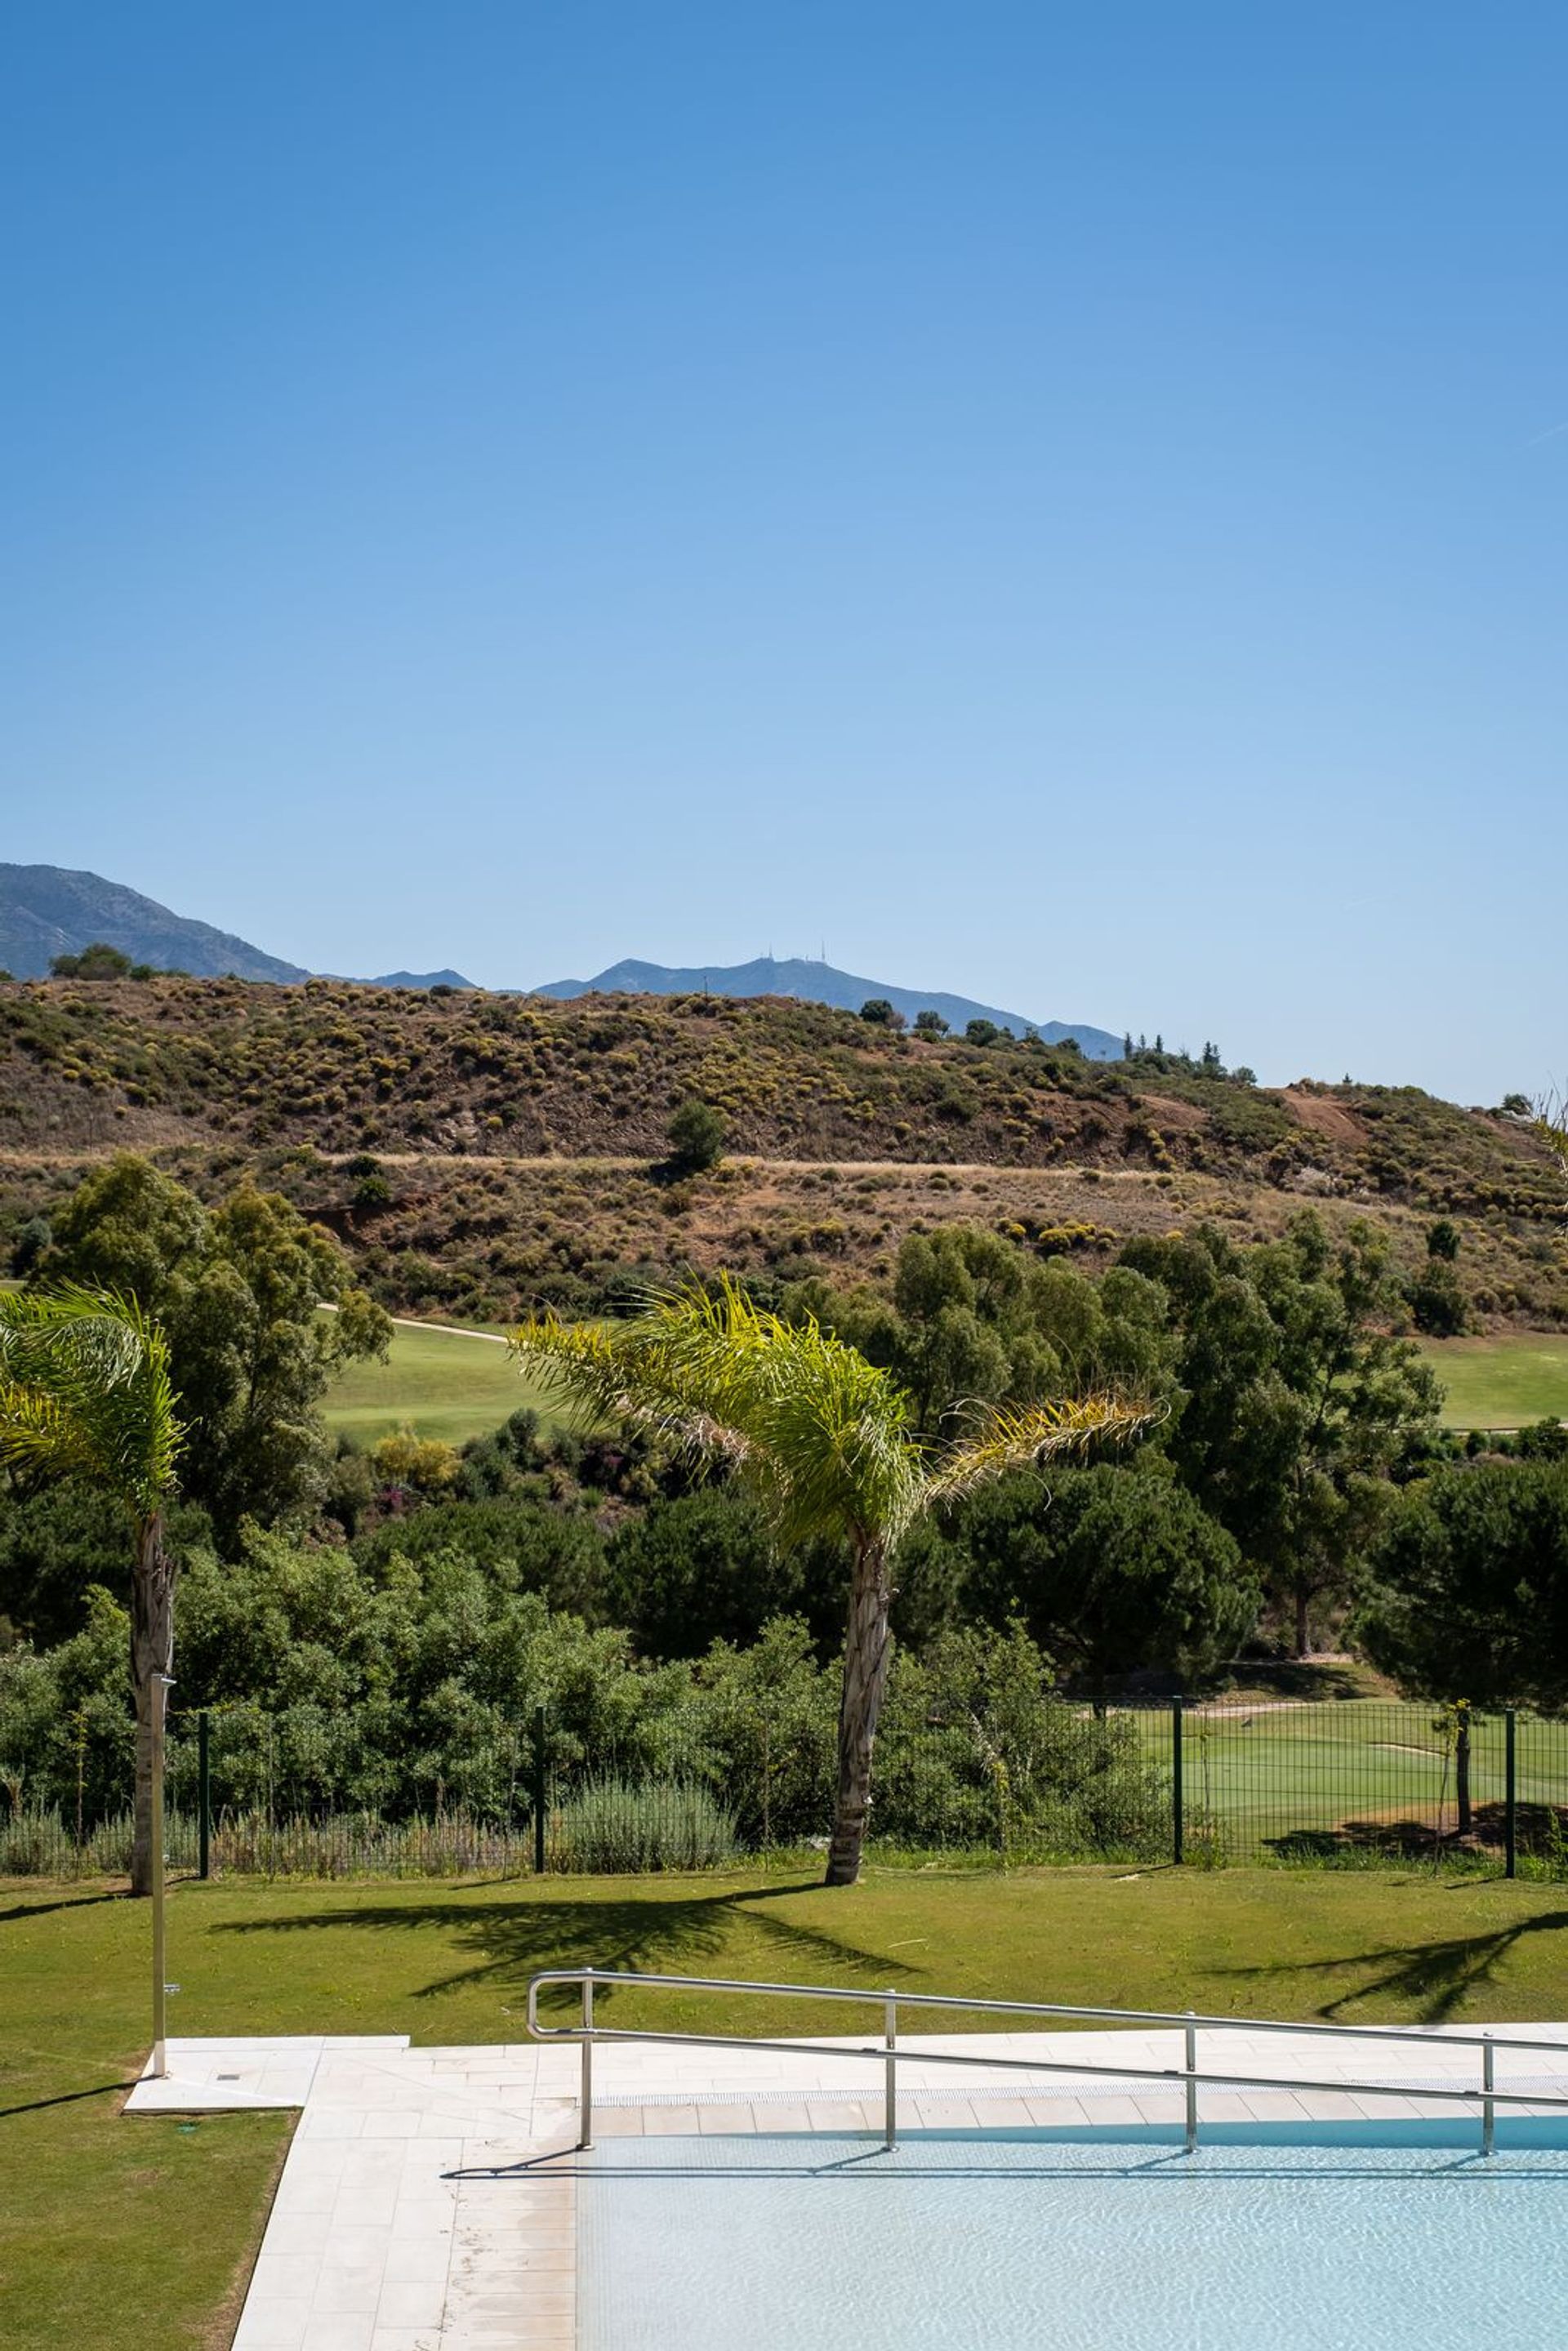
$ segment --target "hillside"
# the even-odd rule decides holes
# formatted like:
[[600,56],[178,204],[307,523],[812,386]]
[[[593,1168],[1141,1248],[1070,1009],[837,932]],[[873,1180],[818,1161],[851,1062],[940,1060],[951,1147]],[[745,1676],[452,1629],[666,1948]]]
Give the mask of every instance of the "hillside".
[[[1150,1056],[1108,1065],[1039,1041],[901,1038],[842,1012],[800,1001],[586,997],[565,1002],[473,994],[441,997],[320,980],[287,987],[168,977],[139,982],[0,985],[0,1244],[107,1152],[134,1146],[214,1194],[251,1171],[333,1226],[392,1308],[495,1322],[533,1298],[586,1309],[648,1275],[724,1262],[755,1274],[885,1275],[904,1233],[952,1217],[977,1219],[1053,1252],[1102,1263],[1124,1235],[1216,1218],[1242,1238],[1270,1235],[1309,1202],[1334,1226],[1371,1214],[1414,1266],[1435,1215],[1460,1225],[1459,1277],[1483,1323],[1568,1321],[1568,1252],[1558,1169],[1530,1134],[1500,1117],[1440,1102],[1415,1090],[1306,1085],[1274,1092]],[[728,1121],[731,1156],[710,1175],[675,1181],[661,1164],[670,1110],[690,1095],[713,1102]]]
[[[56,958],[102,943],[125,954],[132,964],[192,977],[289,984],[313,976],[204,922],[183,917],[141,893],[93,873],[47,866],[0,863],[0,971],[18,979],[45,978]],[[1089,1024],[1030,1023],[1023,1016],[942,991],[920,991],[857,977],[804,958],[778,963],[771,956],[740,967],[679,969],[626,959],[587,982],[568,979],[547,984],[533,993],[562,1001],[597,994],[700,995],[801,999],[856,1013],[870,999],[882,997],[910,1023],[921,1011],[936,1011],[956,1031],[980,1019],[1021,1038],[1032,1028],[1047,1044],[1073,1040],[1090,1059],[1120,1059],[1124,1040]],[[476,984],[451,967],[423,973],[400,969],[364,983],[368,987],[421,992],[435,988],[472,992]]]
[[92,873],[43,865],[0,864],[0,967],[21,978],[46,976],[53,957],[100,942],[118,947],[135,963],[213,977],[231,974],[250,981],[287,982],[305,978],[304,971],[207,924],[183,917],[137,892]]
[[857,1013],[866,1002],[882,998],[910,1023],[923,1011],[937,1012],[952,1030],[962,1031],[970,1020],[986,1019],[1020,1038],[1032,1028],[1047,1044],[1072,1038],[1091,1059],[1115,1060],[1123,1055],[1123,1039],[1085,1023],[1032,1022],[1024,1016],[949,993],[904,987],[849,974],[818,960],[767,956],[735,967],[671,967],[630,959],[615,964],[589,981],[565,980],[543,984],[534,993],[566,1001],[589,994],[715,995],[739,998],[771,997],[804,1000]]

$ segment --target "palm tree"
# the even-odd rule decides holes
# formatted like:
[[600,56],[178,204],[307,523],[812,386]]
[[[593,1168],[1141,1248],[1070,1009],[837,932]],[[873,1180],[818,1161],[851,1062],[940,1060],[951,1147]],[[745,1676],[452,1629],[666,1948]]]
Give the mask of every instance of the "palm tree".
[[967,1441],[932,1451],[915,1437],[914,1402],[883,1370],[808,1319],[798,1324],[758,1310],[727,1276],[712,1294],[698,1287],[651,1294],[641,1315],[622,1323],[565,1326],[552,1313],[535,1318],[510,1334],[512,1354],[589,1414],[655,1426],[699,1451],[728,1462],[761,1502],[776,1540],[789,1547],[823,1536],[847,1544],[852,1568],[839,1725],[837,1798],[825,1882],[846,1886],[857,1879],[870,1801],[873,1750],[889,1663],[893,1562],[900,1541],[921,1515],[998,1476],[1084,1447],[1095,1437],[1126,1435],[1150,1417],[1146,1408],[1103,1395],[1029,1409],[994,1410]]
[[125,1509],[132,1532],[131,1665],[137,1719],[134,1835],[131,1890],[146,1896],[153,1885],[153,1772],[155,1729],[161,1731],[172,1659],[175,1565],[165,1541],[165,1508],[174,1490],[174,1468],[183,1438],[163,1332],[133,1300],[74,1285],[44,1291],[0,1293],[0,1461],[47,1474],[75,1474],[109,1489]]

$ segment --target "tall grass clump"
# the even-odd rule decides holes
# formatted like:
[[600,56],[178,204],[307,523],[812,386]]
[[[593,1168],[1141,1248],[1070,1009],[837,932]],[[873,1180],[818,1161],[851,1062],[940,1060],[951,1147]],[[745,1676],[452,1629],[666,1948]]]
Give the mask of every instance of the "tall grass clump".
[[[518,1875],[531,1867],[532,1834],[484,1822],[465,1810],[458,1809],[393,1822],[368,1813],[271,1818],[258,1810],[222,1813],[213,1825],[208,1856],[213,1874],[334,1879],[381,1877],[438,1878],[474,1873]],[[109,1815],[78,1838],[55,1808],[28,1808],[0,1819],[0,1876],[121,1876],[129,1871],[132,1843],[131,1813]],[[168,1868],[181,1874],[196,1870],[199,1858],[199,1826],[193,1814],[172,1812],[165,1818],[165,1848]]]
[[734,1862],[740,1853],[734,1814],[699,1783],[676,1781],[635,1782],[617,1775],[587,1779],[557,1807],[549,1821],[549,1851],[551,1866],[566,1872],[614,1875],[714,1868]]

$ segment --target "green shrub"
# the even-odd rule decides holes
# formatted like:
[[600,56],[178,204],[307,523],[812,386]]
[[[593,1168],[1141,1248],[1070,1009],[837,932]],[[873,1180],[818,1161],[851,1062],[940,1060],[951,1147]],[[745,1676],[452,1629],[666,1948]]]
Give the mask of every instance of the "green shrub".
[[672,1165],[684,1173],[696,1173],[711,1168],[722,1159],[727,1138],[727,1123],[719,1112],[706,1102],[693,1099],[681,1103],[672,1114],[666,1129]]
[[586,1780],[555,1809],[549,1823],[550,1855],[554,1868],[579,1873],[615,1875],[716,1867],[735,1861],[739,1851],[733,1815],[706,1789],[692,1782],[666,1781],[636,1782],[612,1774]]

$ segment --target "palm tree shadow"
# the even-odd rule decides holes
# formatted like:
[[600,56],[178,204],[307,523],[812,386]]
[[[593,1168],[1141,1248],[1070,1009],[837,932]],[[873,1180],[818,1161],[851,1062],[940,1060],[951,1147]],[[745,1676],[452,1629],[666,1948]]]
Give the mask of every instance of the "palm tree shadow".
[[131,1898],[125,1891],[106,1891],[98,1893],[63,1895],[52,1899],[19,1902],[0,1912],[0,1926],[59,1911],[114,1902],[125,1902]]
[[[765,1905],[820,1888],[819,1879],[766,1887],[625,1899],[535,1898],[528,1894],[484,1903],[437,1898],[404,1904],[375,1903],[278,1918],[224,1922],[215,1933],[285,1935],[342,1928],[385,1935],[435,1929],[471,1958],[469,1962],[419,1987],[414,1997],[428,1999],[482,1986],[521,1991],[530,1975],[553,1968],[591,1966],[625,1973],[693,1973],[727,1951],[737,1921],[760,1928],[781,1962],[833,1971],[835,1980],[866,1979],[868,1994],[924,1970],[891,1955],[867,1951],[821,1928],[773,1913]],[[614,1987],[597,1995],[601,2013],[614,2001]]]
[[1414,2009],[1420,2023],[1439,2023],[1451,2019],[1471,1992],[1491,1984],[1507,1956],[1529,1935],[1568,1930],[1568,1909],[1520,1919],[1482,1934],[1442,1938],[1420,1945],[1393,1946],[1308,1962],[1284,1959],[1256,1967],[1238,1967],[1223,1971],[1233,1977],[1258,1980],[1276,1975],[1337,1974],[1349,1968],[1374,1970],[1353,1988],[1321,2004],[1315,2012],[1327,2020],[1340,2017],[1346,2009],[1373,1996],[1385,1995]]

